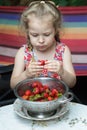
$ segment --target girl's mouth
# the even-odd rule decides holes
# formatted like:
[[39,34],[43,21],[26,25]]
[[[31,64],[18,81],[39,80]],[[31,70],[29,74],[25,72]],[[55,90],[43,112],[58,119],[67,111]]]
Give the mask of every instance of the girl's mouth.
[[46,48],[46,46],[38,46],[37,48],[42,50]]

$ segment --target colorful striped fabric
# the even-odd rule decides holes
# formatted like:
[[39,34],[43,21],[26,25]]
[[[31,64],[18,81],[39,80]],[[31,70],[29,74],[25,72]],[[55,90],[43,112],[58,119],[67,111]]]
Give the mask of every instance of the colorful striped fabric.
[[[84,7],[61,7],[59,8],[61,11],[63,15],[63,28],[61,32],[61,41],[67,44],[71,50],[73,63],[76,73],[77,76],[87,75],[87,6],[82,6]],[[21,13],[25,7],[12,7],[0,6],[0,65],[4,65],[13,64],[14,62],[14,58],[19,47],[26,43],[26,39],[23,33],[21,33],[19,25],[20,23],[20,17]]]
[[63,33],[61,39],[62,37],[62,41],[66,43],[69,47],[72,53],[72,57],[74,66],[76,73],[76,75],[80,76],[84,76],[86,75],[87,77],[87,6],[83,7],[69,7],[64,9],[62,8],[61,10],[63,14],[64,28]]
[[63,14],[64,27],[62,39],[63,39],[63,41],[69,45],[71,50],[72,50],[73,53],[81,53],[79,54],[83,53],[87,53],[87,46],[86,48],[87,42],[87,12],[86,14],[87,10],[87,6],[86,8],[85,13],[76,14],[71,12],[71,14]]
[[21,32],[19,28],[20,19],[20,15],[23,9],[24,8],[18,7],[20,8],[16,7],[6,7],[1,6],[0,9],[0,62],[1,66],[3,64],[7,65],[8,64],[13,64],[14,62],[14,58],[17,51],[20,46],[22,46],[22,44],[26,43],[26,40],[24,36]]

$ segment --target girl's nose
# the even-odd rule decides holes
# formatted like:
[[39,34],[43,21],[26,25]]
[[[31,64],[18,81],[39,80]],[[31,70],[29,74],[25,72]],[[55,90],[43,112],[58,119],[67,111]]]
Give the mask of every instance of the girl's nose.
[[44,43],[44,37],[43,36],[39,36],[39,43]]

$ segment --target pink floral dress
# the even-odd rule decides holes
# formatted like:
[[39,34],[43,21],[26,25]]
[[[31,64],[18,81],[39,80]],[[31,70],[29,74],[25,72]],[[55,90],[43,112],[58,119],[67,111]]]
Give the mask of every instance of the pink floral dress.
[[[62,62],[61,63],[63,62],[63,56],[65,49],[65,44],[63,43],[59,43],[61,44],[57,44],[55,51],[54,59]],[[35,56],[33,51],[29,51],[28,46],[26,45],[24,45],[24,54],[25,52],[24,58],[25,66],[27,67],[28,66],[30,61],[31,61],[31,60],[34,55],[34,58],[37,62],[38,60],[36,56]],[[47,69],[44,69],[41,74],[40,76],[45,76],[52,77],[60,79],[61,77],[56,73],[48,72]]]

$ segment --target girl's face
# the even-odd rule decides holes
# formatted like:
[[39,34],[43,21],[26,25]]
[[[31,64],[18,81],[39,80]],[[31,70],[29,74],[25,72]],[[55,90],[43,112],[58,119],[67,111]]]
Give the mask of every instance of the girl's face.
[[54,44],[55,42],[55,37],[54,39],[55,35],[55,29],[54,29],[52,20],[51,16],[47,16],[49,17],[45,16],[40,18],[35,17],[35,15],[32,15],[31,20],[30,18],[28,24],[29,28],[29,31],[28,29],[30,41],[34,49],[38,50],[39,51],[45,51],[56,44]]

